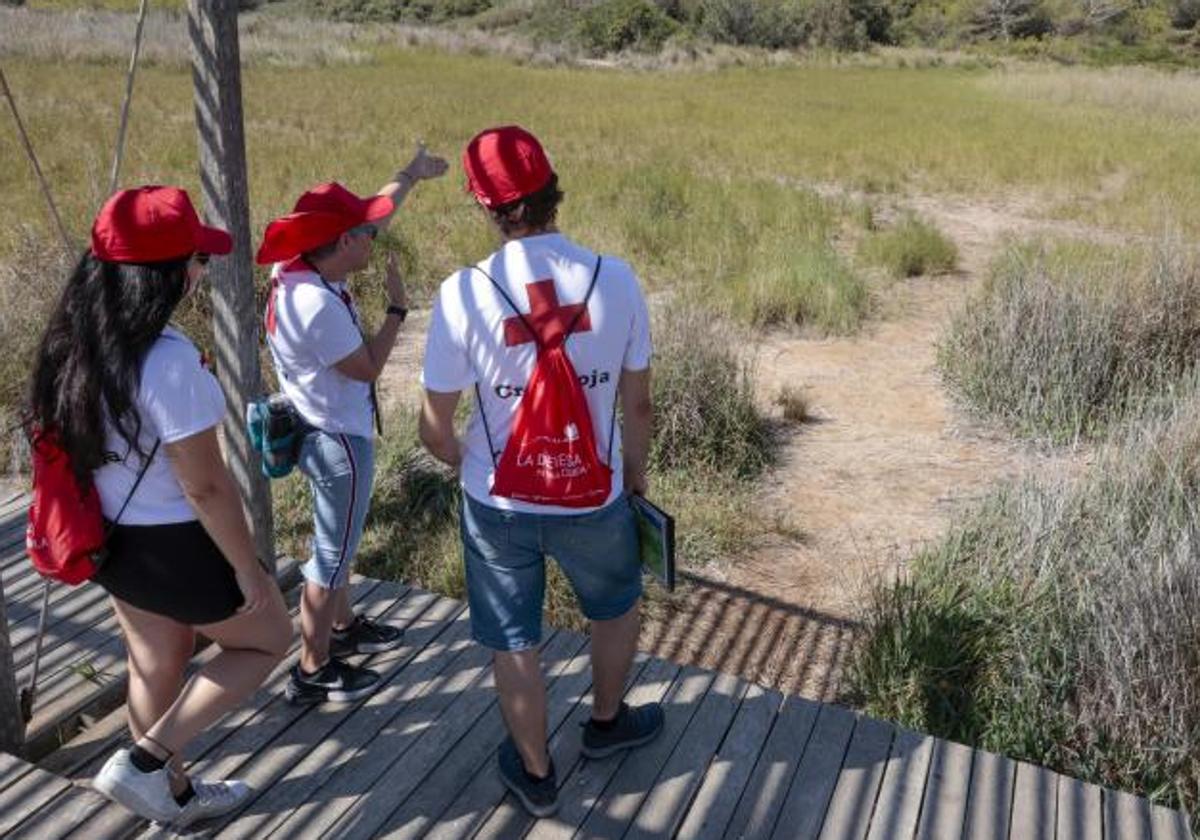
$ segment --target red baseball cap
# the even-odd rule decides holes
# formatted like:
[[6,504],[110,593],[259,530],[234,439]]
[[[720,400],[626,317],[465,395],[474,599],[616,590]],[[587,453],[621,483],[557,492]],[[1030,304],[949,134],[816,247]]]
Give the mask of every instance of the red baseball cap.
[[107,200],[94,221],[91,233],[91,251],[99,259],[110,262],[151,263],[187,257],[196,252],[221,255],[232,251],[232,239],[226,231],[202,224],[186,191],[177,187],[161,186],[145,186],[119,191]]
[[265,230],[263,242],[256,256],[257,264],[267,264],[287,260],[330,242],[354,227],[387,217],[395,208],[393,200],[386,196],[358,197],[335,181],[319,185],[304,193],[296,203],[293,212],[271,222]]
[[468,182],[468,188],[485,207],[493,208],[514,202],[546,186],[554,172],[542,146],[534,136],[520,126],[510,125],[485,130],[474,137],[465,149],[462,159]]

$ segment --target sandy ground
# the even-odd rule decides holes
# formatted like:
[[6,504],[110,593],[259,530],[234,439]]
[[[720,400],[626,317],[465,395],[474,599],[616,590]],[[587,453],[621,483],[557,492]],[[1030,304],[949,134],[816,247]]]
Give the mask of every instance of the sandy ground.
[[[947,397],[935,368],[937,338],[1007,237],[1046,233],[1112,240],[1115,234],[1037,218],[1034,202],[1020,198],[980,201],[914,196],[879,207],[877,217],[884,221],[907,208],[934,222],[960,249],[959,269],[953,274],[894,282],[881,279],[880,312],[857,336],[816,340],[787,332],[767,334],[757,354],[758,393],[766,406],[785,384],[803,390],[813,419],[787,433],[778,466],[763,482],[759,510],[784,526],[748,556],[692,572],[681,585],[681,608],[648,618],[640,647],[684,662],[734,672],[759,683],[825,700],[838,696],[840,674],[855,637],[868,583],[902,573],[907,557],[945,532],[955,515],[987,492],[995,482],[1032,470],[1073,468],[1087,456],[1083,453],[1043,453],[972,420]],[[381,386],[387,403],[414,403],[419,392],[416,375],[428,313],[414,313]],[[845,195],[832,186],[815,185],[821,193]]]

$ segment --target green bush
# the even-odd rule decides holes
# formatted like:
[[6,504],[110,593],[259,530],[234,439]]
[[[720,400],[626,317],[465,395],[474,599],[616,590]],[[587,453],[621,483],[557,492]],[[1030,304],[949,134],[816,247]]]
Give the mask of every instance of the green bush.
[[864,240],[861,250],[863,257],[869,261],[884,268],[894,277],[901,278],[933,273],[940,273],[952,270],[957,262],[957,247],[934,226],[911,215],[907,215],[891,229],[875,233]]
[[759,261],[733,289],[733,310],[750,323],[761,326],[784,325],[807,325],[827,333],[849,333],[859,326],[869,307],[869,295],[864,280],[846,265],[838,253],[827,242],[799,240],[769,251],[773,259]]
[[1172,806],[1195,809],[1200,783],[1200,617],[1200,521],[1194,500],[1200,484],[1200,396],[1190,382],[1187,395],[1159,416],[1150,412],[1131,424],[1080,479],[1032,481],[1001,488],[939,543],[910,562],[907,580],[878,586],[865,619],[866,633],[848,671],[849,699],[868,713],[1112,787],[1135,791]]
[[437,23],[478,14],[492,7],[492,0],[307,0],[313,15],[348,22],[424,22]]
[[1145,399],[1168,390],[1194,366],[1200,347],[1200,287],[1195,259],[1167,239],[1150,252],[1131,255],[1109,252],[1090,246],[1052,246],[1041,244],[1013,247],[998,260],[981,289],[953,319],[939,349],[939,365],[948,384],[967,403],[999,419],[1020,434],[1066,441],[1097,435]]
[[584,47],[594,54],[614,53],[624,50],[654,51],[679,28],[677,22],[671,19],[665,12],[648,0],[602,0],[581,13],[576,31],[578,39]]

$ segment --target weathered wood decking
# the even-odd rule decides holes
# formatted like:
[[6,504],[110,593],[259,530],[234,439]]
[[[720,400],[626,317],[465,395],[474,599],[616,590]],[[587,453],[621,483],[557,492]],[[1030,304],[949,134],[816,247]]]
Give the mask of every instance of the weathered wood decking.
[[[1183,816],[1128,795],[1097,788],[1032,766],[915,733],[849,711],[764,689],[734,677],[641,656],[631,677],[630,702],[661,700],[667,711],[666,731],[643,750],[600,761],[584,760],[579,754],[579,726],[590,710],[587,638],[560,630],[544,640],[552,751],[562,787],[560,813],[550,820],[531,821],[500,786],[493,755],[504,733],[485,651],[470,641],[464,605],[420,590],[362,579],[352,589],[360,609],[405,627],[405,646],[370,660],[386,677],[382,688],[361,704],[306,709],[283,701],[284,666],[246,704],[196,740],[187,753],[193,772],[205,777],[239,776],[254,785],[259,795],[239,815],[198,828],[198,834],[223,838],[337,837],[722,838],[1079,838],[1083,840],[1170,840],[1189,836]],[[125,735],[119,710],[45,763],[55,774],[0,755],[0,836],[30,838],[115,838],[164,835],[86,789],[86,781]],[[121,647],[106,610],[84,589],[56,592],[58,671],[47,670],[49,701],[64,709],[80,672],[68,664],[103,649],[110,679],[119,679]],[[34,597],[13,570],[17,594],[7,599],[15,632]]]

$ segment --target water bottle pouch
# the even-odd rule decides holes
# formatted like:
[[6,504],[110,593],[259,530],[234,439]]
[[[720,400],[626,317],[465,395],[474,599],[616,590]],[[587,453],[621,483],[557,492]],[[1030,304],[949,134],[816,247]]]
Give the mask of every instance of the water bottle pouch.
[[291,473],[298,461],[300,445],[307,430],[307,425],[290,401],[280,393],[248,402],[246,416],[247,434],[252,448],[260,454],[262,473],[269,478],[282,478]]

